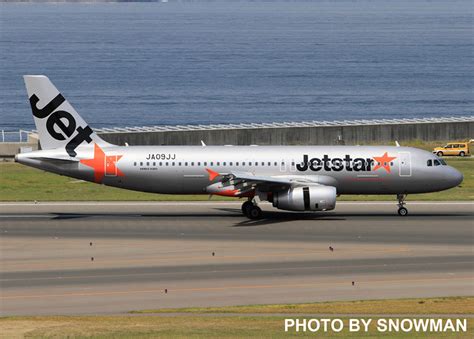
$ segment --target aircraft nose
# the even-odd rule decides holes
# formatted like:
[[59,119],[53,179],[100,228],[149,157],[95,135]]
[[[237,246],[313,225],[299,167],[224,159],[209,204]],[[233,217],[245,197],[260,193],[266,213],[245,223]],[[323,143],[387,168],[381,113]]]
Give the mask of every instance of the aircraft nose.
[[450,187],[455,187],[459,185],[463,180],[463,174],[459,171],[456,169],[452,167],[448,167],[447,169],[448,169],[446,176],[446,178],[448,182]]

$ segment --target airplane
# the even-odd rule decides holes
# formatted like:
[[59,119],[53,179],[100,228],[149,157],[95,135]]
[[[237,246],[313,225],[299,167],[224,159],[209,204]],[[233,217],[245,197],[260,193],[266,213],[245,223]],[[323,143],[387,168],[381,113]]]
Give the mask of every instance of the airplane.
[[96,134],[45,75],[25,75],[24,79],[38,134],[41,150],[16,155],[14,160],[22,164],[54,173],[100,184],[138,191],[171,194],[203,194],[245,198],[241,212],[250,219],[262,218],[262,211],[258,204],[262,201],[268,201],[277,209],[293,211],[327,211],[335,209],[337,197],[341,195],[366,194],[396,196],[398,201],[398,214],[405,217],[408,213],[405,203],[407,194],[433,192],[444,190],[457,186],[463,181],[463,175],[431,152],[409,147],[389,146],[207,146],[203,143],[198,146],[119,146],[108,143]]

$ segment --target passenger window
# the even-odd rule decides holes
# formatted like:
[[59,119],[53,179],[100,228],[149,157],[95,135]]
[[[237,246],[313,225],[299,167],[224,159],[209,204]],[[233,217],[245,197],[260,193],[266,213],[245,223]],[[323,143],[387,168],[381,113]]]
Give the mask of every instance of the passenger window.
[[194,162],[191,162],[191,166],[194,166]]
[[223,166],[226,166],[226,162],[223,162]]
[[178,166],[181,166],[181,162],[180,163],[179,161]]
[[186,162],[185,161],[184,166],[188,166],[188,163]]
[[245,166],[246,163],[244,162],[243,161],[242,166]]
[[220,162],[217,162],[216,165],[219,166],[220,166]]
[[239,162],[236,162],[236,166],[239,166]]
[[202,164],[199,162],[198,161],[197,166],[200,166]]
[[167,166],[170,164],[167,162],[164,164]]
[[432,160],[431,159],[427,161],[427,166],[431,167],[432,165]]
[[439,161],[435,159],[434,161],[433,159],[434,166],[439,166],[440,164],[440,162]]
[[156,162],[153,162],[153,166],[156,166]]
[[149,162],[148,163],[147,161],[146,166],[149,166]]
[[231,166],[234,164],[231,162],[228,164]]
[[137,162],[134,162],[134,166],[137,166]]
[[172,162],[172,166],[175,166],[175,162]]
[[277,162],[274,162],[274,166],[277,166]]
[[263,162],[261,162],[261,165],[264,166],[266,164]]
[[207,162],[204,162],[204,166],[207,166]]
[[258,162],[255,162],[255,166],[258,166]]
[[210,162],[210,166],[213,166],[213,162]]
[[140,162],[140,166],[143,166],[143,162]]

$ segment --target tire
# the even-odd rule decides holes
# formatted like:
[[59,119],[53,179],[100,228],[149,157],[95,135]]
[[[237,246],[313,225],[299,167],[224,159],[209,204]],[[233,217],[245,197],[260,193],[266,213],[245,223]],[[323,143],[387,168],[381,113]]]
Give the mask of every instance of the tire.
[[443,156],[443,152],[439,151],[435,154],[439,157],[442,157]]
[[465,152],[463,151],[462,150],[459,154],[460,157],[464,157],[465,156]]
[[398,209],[398,214],[401,216],[407,216],[408,212],[408,210],[404,207],[402,207]]
[[248,210],[248,212],[247,217],[254,220],[259,219],[262,217],[262,211],[258,206],[254,205],[252,205]]
[[242,212],[244,216],[248,216],[249,210],[253,205],[252,202],[248,201],[247,201],[243,203],[241,208],[242,210]]

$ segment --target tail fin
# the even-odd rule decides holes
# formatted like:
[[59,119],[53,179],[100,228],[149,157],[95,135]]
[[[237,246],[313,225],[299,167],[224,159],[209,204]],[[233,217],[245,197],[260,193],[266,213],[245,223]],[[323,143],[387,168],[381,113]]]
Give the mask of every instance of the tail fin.
[[38,131],[40,143],[42,149],[51,149],[64,148],[71,157],[75,157],[76,153],[75,149],[80,145],[84,143],[89,144],[93,142],[103,146],[109,145],[94,132],[56,88],[46,76],[42,75],[25,75],[24,79],[30,103],[34,117],[35,124]]

